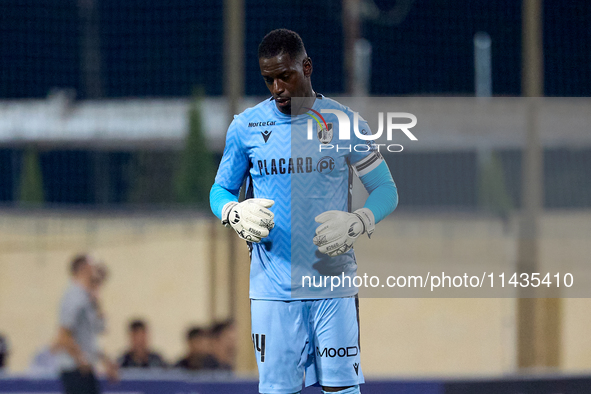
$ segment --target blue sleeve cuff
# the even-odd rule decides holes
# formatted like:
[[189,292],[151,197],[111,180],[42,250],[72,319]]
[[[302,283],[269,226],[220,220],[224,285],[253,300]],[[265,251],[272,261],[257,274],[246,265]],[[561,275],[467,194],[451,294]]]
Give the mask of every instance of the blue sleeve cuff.
[[237,202],[239,194],[239,190],[230,191],[224,188],[215,182],[211,189],[210,194],[210,205],[211,209],[215,216],[222,220],[222,210],[225,204],[232,201]]
[[397,189],[386,163],[383,162],[374,169],[360,178],[367,191],[369,192],[369,196],[366,201],[364,207],[370,209],[374,215],[376,224],[394,211],[398,203],[398,196]]

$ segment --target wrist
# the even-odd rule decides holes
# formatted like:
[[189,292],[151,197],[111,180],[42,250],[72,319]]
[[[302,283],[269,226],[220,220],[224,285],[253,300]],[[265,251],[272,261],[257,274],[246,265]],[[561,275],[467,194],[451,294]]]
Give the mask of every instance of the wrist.
[[362,223],[364,227],[364,233],[367,233],[368,237],[371,237],[375,229],[375,218],[373,212],[368,208],[362,208],[352,212],[359,218]]
[[224,205],[222,209],[221,220],[222,224],[227,227],[229,224],[229,215],[233,207],[239,203],[232,200]]

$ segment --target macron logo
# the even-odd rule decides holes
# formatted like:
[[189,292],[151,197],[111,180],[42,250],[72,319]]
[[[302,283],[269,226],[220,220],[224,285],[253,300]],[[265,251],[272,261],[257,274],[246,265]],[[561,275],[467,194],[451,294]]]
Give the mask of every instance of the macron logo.
[[271,131],[266,130],[262,132],[261,133],[264,139],[264,140],[266,144],[271,134]]

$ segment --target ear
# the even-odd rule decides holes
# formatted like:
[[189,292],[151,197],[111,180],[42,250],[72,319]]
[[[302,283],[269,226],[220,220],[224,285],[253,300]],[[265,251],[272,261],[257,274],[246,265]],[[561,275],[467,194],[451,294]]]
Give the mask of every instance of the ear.
[[303,72],[305,77],[310,77],[313,71],[312,61],[310,57],[306,57],[303,61]]

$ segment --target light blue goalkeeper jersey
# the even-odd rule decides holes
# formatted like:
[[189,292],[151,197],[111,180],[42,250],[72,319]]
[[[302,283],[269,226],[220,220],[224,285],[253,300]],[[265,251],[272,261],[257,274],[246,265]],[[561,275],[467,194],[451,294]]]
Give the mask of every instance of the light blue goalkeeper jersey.
[[[273,300],[314,299],[353,296],[358,292],[354,286],[344,286],[331,290],[330,284],[318,286],[325,276],[340,276],[351,277],[356,275],[357,266],[353,250],[333,258],[319,253],[312,240],[318,225],[314,219],[320,213],[330,210],[350,211],[352,177],[355,170],[360,177],[368,173],[384,161],[372,142],[358,139],[353,131],[354,113],[348,108],[331,99],[318,95],[310,111],[305,114],[294,117],[281,113],[272,99],[268,99],[236,116],[228,129],[225,148],[215,181],[220,186],[236,195],[246,178],[246,198],[269,198],[275,202],[271,210],[275,216],[275,226],[261,243],[251,243],[250,298]],[[335,114],[322,113],[322,109],[337,109],[348,115],[351,124],[350,139],[339,140],[339,123]],[[370,132],[366,122],[359,117],[358,128],[364,135]]]

